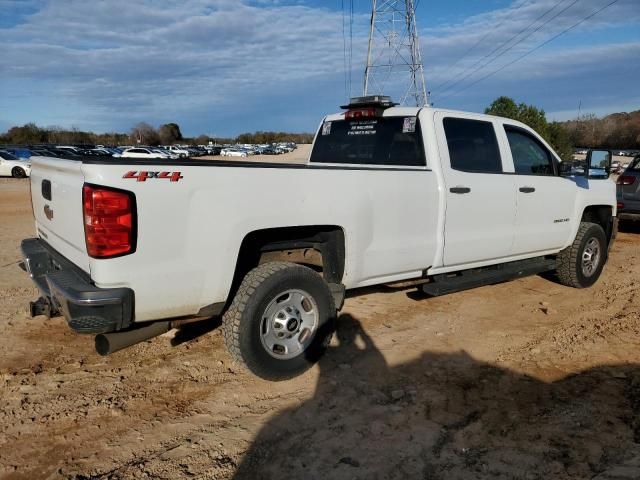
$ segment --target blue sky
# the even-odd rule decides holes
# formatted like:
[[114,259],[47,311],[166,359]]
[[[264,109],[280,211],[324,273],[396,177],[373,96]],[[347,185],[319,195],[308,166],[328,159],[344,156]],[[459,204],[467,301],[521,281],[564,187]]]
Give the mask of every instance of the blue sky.
[[[350,0],[91,0],[0,0],[0,132],[14,125],[33,121],[42,126],[59,126],[98,131],[127,131],[140,120],[156,125],[177,121],[185,134],[233,135],[253,130],[314,131],[322,115],[336,110],[348,95],[345,72],[342,4],[348,5]],[[562,120],[576,117],[579,103],[583,113],[603,114],[640,109],[640,0],[618,0],[614,5],[516,63],[480,80],[611,2],[607,0],[419,0],[417,16],[427,87],[436,106],[480,112],[501,94],[544,108],[549,118]],[[355,95],[361,92],[371,1],[354,0],[351,92]],[[505,55],[484,57],[513,36],[517,37],[496,52],[515,44]],[[393,85],[388,85],[385,93],[394,93]],[[473,71],[491,59],[486,67]]]

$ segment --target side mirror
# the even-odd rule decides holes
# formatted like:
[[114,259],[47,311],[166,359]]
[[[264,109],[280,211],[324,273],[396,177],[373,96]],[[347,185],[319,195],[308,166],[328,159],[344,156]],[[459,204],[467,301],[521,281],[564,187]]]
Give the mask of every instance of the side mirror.
[[587,178],[602,179],[607,179],[609,176],[611,168],[612,152],[607,150],[590,150],[587,155],[586,170],[585,174]]

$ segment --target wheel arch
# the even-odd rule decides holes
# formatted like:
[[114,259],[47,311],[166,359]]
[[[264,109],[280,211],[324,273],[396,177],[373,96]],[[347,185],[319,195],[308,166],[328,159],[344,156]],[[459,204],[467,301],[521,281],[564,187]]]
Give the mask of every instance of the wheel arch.
[[610,205],[590,205],[584,208],[581,218],[581,222],[589,222],[597,224],[603,228],[608,243],[609,245],[615,234],[615,228],[613,220],[613,207]]
[[232,300],[243,278],[249,271],[262,263],[269,261],[286,261],[311,266],[319,272],[330,286],[341,286],[345,270],[346,253],[345,248],[345,233],[342,227],[335,225],[307,225],[305,226],[286,226],[255,230],[246,234],[241,243],[238,253],[228,302]]

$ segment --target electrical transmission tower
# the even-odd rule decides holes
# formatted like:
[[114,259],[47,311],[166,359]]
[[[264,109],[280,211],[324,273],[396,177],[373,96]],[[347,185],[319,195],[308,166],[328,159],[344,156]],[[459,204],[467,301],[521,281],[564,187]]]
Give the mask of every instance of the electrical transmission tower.
[[428,101],[415,16],[415,0],[373,0],[370,27],[369,40],[364,82],[364,95],[386,94],[399,98],[401,105],[414,104],[418,106],[428,105]]

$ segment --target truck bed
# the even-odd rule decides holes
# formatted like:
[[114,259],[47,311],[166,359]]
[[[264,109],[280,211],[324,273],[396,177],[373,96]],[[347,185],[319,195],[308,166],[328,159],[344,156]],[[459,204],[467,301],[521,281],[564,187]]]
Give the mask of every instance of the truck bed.
[[[418,277],[438,260],[438,218],[442,211],[436,174],[427,168],[367,167],[292,164],[242,161],[162,160],[86,157],[71,161],[34,156],[32,186],[37,229],[49,237],[45,241],[88,273],[98,288],[132,288],[135,292],[136,321],[192,315],[209,305],[227,300],[241,245],[249,233],[265,229],[314,225],[336,226],[344,230],[346,256],[343,282],[347,288]],[[81,191],[83,183],[129,191],[135,193],[137,208],[137,248],[134,254],[105,260],[89,258],[84,249]],[[49,176],[53,190],[53,202],[40,197],[40,183]],[[54,223],[42,213],[46,203],[54,212]],[[140,172],[150,172],[148,178],[140,179]]]

